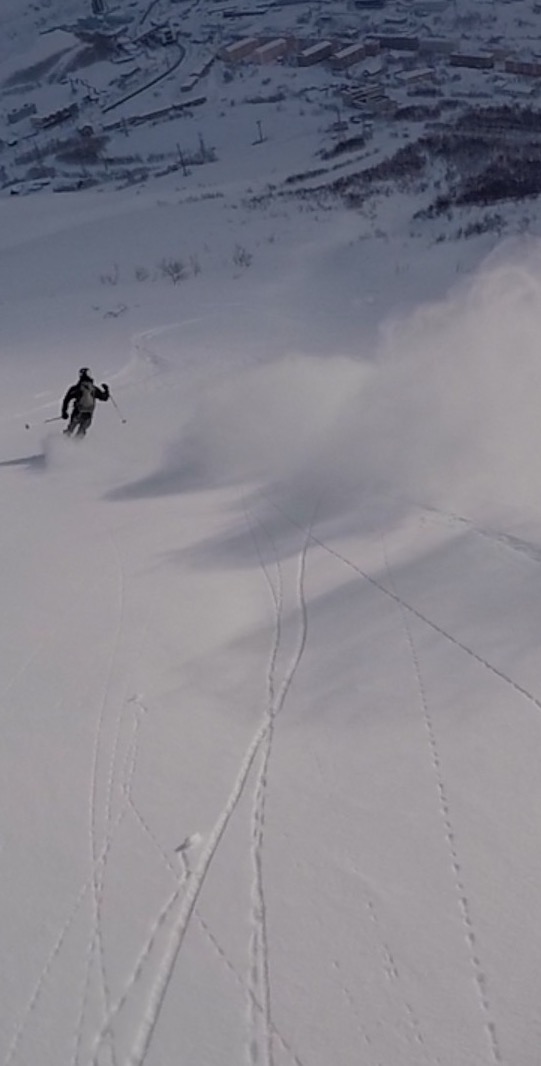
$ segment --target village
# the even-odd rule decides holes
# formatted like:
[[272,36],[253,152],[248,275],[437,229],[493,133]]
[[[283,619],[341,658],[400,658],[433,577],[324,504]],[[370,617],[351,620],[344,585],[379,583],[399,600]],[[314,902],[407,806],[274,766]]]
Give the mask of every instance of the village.
[[380,34],[345,43],[337,39],[305,40],[294,37],[267,38],[249,37],[236,40],[221,51],[220,58],[228,64],[248,63],[267,64],[282,62],[308,67],[324,64],[332,76],[347,71],[353,78],[357,73],[357,83],[342,92],[343,99],[352,106],[376,114],[390,114],[397,105],[385,89],[392,87],[406,89],[411,96],[419,85],[422,95],[442,97],[456,68],[491,72],[504,77],[496,80],[496,86],[505,90],[505,75],[511,75],[531,84],[524,90],[534,97],[541,86],[541,62],[512,56],[506,46],[478,52],[459,50],[457,38],[420,37],[403,34]]
[[[88,10],[78,11],[74,20],[42,30],[38,52],[4,77],[0,66],[0,188],[12,195],[48,189],[66,190],[120,181],[134,184],[162,171],[215,161],[216,152],[187,149],[180,145],[188,118],[210,127],[231,103],[243,104],[233,87],[246,78],[261,91],[245,94],[248,102],[258,101],[263,111],[257,119],[260,142],[262,122],[268,127],[271,108],[289,95],[315,93],[343,130],[362,121],[365,129],[411,118],[436,121],[451,108],[457,113],[473,104],[536,106],[541,88],[541,56],[533,46],[537,1],[502,4],[499,23],[490,4],[468,5],[465,1],[421,0],[409,6],[390,0],[344,0],[343,4],[282,0],[248,9],[217,1],[202,9],[198,0],[153,0],[143,6],[134,0],[122,12],[104,0],[90,0]],[[151,165],[135,142],[111,149],[110,141],[120,134],[126,142],[135,128],[162,126],[157,165]],[[43,100],[51,99],[51,109],[43,111]]]

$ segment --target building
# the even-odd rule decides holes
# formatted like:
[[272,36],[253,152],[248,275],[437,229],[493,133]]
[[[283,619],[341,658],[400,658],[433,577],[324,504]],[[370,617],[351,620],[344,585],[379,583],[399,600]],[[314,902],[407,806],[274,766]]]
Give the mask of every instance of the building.
[[507,73],[517,74],[528,77],[536,77],[541,78],[541,63],[513,60],[506,60],[504,68]]
[[259,47],[259,40],[254,37],[250,37],[241,39],[223,48],[220,53],[220,58],[227,62],[237,62],[251,55]]
[[267,9],[263,8],[264,9],[244,10],[221,10],[222,18],[227,19],[239,19],[252,18],[258,14],[265,14]]
[[451,66],[479,69],[492,69],[494,66],[494,56],[486,53],[480,54],[455,53],[450,54],[449,61]]
[[419,0],[419,2],[414,5],[414,10],[417,15],[422,15],[441,12],[445,11],[449,4],[449,0]]
[[457,51],[458,45],[458,41],[445,38],[431,37],[429,38],[419,39],[419,52],[428,55],[449,55]]
[[433,81],[434,75],[434,69],[430,67],[424,67],[402,72],[399,77],[401,82],[407,86],[421,82]]
[[387,33],[402,33],[408,30],[410,21],[409,14],[399,14],[393,15],[389,14],[383,21],[383,31]]
[[367,114],[376,115],[390,114],[394,106],[391,100],[385,93],[381,86],[368,86],[361,87],[343,95],[344,103]]
[[378,35],[377,39],[381,49],[391,50],[410,51],[414,52],[418,50],[419,45],[419,41],[417,37],[401,35]]
[[345,69],[366,58],[367,54],[366,46],[364,42],[358,42],[342,48],[332,56],[332,67],[337,70]]
[[298,53],[297,60],[299,66],[308,66],[313,65],[326,59],[333,53],[333,44],[329,41],[322,41],[302,50]]
[[95,16],[100,16],[106,13],[106,9],[105,0],[91,0],[91,4],[92,14]]
[[35,104],[31,103],[27,103],[20,107],[9,112],[7,118],[9,124],[14,124],[26,118],[36,114],[37,108]]
[[77,116],[79,112],[78,104],[74,103],[70,105],[38,119],[34,119],[36,126],[42,129],[48,129]]
[[380,46],[378,40],[375,38],[367,38],[365,41],[365,49],[367,57],[374,56],[378,55],[380,51]]
[[250,57],[255,62],[263,64],[274,61],[288,54],[292,49],[292,44],[291,39],[281,37],[269,41],[257,47]]

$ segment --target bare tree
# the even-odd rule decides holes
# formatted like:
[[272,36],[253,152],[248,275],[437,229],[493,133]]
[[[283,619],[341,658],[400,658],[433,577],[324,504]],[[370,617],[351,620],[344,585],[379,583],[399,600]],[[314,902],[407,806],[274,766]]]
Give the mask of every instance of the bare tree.
[[170,279],[175,286],[179,282],[185,279],[188,275],[184,261],[180,259],[169,259],[165,258],[160,261],[159,268],[162,276]]

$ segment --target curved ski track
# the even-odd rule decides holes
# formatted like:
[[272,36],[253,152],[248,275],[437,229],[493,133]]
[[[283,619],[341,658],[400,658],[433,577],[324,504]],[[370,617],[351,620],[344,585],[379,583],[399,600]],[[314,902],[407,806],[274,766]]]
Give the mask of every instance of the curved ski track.
[[407,612],[397,592],[389,561],[385,537],[381,535],[384,563],[390,585],[397,601],[414,672],[437,792],[439,813],[443,824],[446,846],[449,855],[458,907],[464,930],[470,965],[473,973],[478,1003],[481,1011],[484,1030],[488,1043],[492,1062],[499,1064],[503,1062],[500,1044],[487,990],[487,980],[478,954],[477,937],[472,916],[472,909],[464,883],[462,868],[459,856],[456,832],[452,820],[451,807],[443,772],[443,768],[432,715],[430,710],[418,654]]
[[[342,553],[311,533],[310,540],[351,570],[394,603],[400,611],[419,696],[424,725],[437,792],[440,813],[453,876],[456,898],[464,934],[489,1056],[494,1066],[500,1066],[505,1061],[496,1022],[493,1015],[488,989],[488,982],[479,955],[478,940],[472,915],[472,907],[465,887],[451,811],[437,739],[409,619],[415,618],[475,661],[520,695],[537,711],[541,711],[541,700],[522,685],[404,599],[397,591],[388,561],[385,542],[382,536],[384,559],[389,581],[388,587]],[[522,541],[519,547],[505,536],[494,536],[476,528],[458,516],[451,516],[465,522],[479,535],[496,539],[512,550],[522,550]],[[426,1056],[427,1052],[418,1020],[407,1003],[406,1005],[416,1037]],[[293,525],[300,529],[299,524],[270,498],[269,502]],[[386,943],[382,938],[382,948],[389,961],[394,959]],[[398,971],[393,963],[390,971],[393,978],[398,978]],[[373,902],[367,898],[368,911],[373,911]]]
[[[504,1060],[479,951],[471,904],[467,894],[437,736],[428,700],[411,622],[413,618],[462,651],[529,702],[539,712],[541,699],[404,599],[397,590],[383,535],[382,546],[388,582],[379,580],[314,534],[315,516],[305,529],[272,501],[267,501],[304,535],[298,556],[295,592],[298,618],[298,635],[280,686],[276,676],[283,642],[284,580],[276,547],[263,522],[244,511],[255,554],[270,595],[274,622],[266,675],[266,701],[260,723],[243,756],[230,791],[193,869],[184,850],[178,869],[161,846],[133,797],[141,719],[147,708],[140,696],[115,701],[111,716],[111,688],[123,634],[125,607],[125,580],[119,548],[110,532],[108,536],[117,559],[116,630],[96,723],[88,800],[89,872],[37,978],[4,1057],[3,1066],[12,1066],[63,947],[90,893],[91,929],[87,944],[84,982],[75,1028],[71,1066],[80,1066],[88,1035],[89,995],[94,985],[101,999],[102,1018],[99,1031],[92,1040],[91,1057],[94,1066],[105,1066],[99,1052],[106,1051],[112,1066],[143,1066],[157,1026],[172,975],[192,918],[247,1000],[249,1031],[247,1052],[251,1066],[275,1064],[274,1041],[296,1066],[303,1066],[299,1057],[273,1021],[267,910],[264,875],[264,841],[269,774],[276,723],[302,659],[308,634],[308,615],[304,586],[309,545],[316,545],[392,601],[398,608],[414,674],[442,825],[479,1008],[491,1062],[499,1066]],[[175,885],[153,918],[135,964],[119,995],[113,996],[107,977],[102,910],[107,866],[116,835],[128,813],[152,845]],[[249,960],[246,980],[240,976],[196,906],[223,836],[252,778],[253,788],[249,845],[252,869]],[[162,957],[156,961],[141,1021],[127,1058],[119,1062],[113,1025],[141,978],[166,924],[170,924]],[[433,1062],[418,1018],[401,990],[400,968],[383,929],[373,899],[365,891],[365,905],[380,946],[381,965],[395,991],[400,1009],[426,1062]],[[61,625],[59,621],[7,682],[2,696],[17,682]],[[367,1053],[376,1052],[362,1021],[354,995],[344,987],[343,992],[357,1018]],[[473,532],[499,540],[513,550],[524,550],[513,539],[472,528]],[[121,759],[125,712],[130,701],[135,710]],[[260,546],[264,535],[274,554],[274,579]],[[113,738],[107,748],[106,727]]]
[[[78,1021],[77,1036],[73,1066],[79,1066],[79,1055],[83,1031],[93,962],[97,959],[98,973],[105,1012],[109,1011],[111,995],[107,979],[102,924],[102,907],[106,858],[99,867],[96,860],[100,850],[98,839],[98,778],[103,737],[103,731],[113,670],[119,646],[125,606],[125,588],[124,575],[115,541],[111,540],[116,554],[119,578],[117,590],[118,601],[117,626],[107,672],[97,723],[93,752],[91,776],[89,822],[91,868],[93,872],[92,881],[93,928],[91,941],[87,955],[86,977],[80,1016]],[[109,801],[111,786],[110,777],[114,767],[111,767],[107,788],[105,840],[110,836],[110,806]],[[118,1066],[114,1042],[111,1036],[110,1049],[112,1066]]]
[[[429,1051],[419,1018],[402,991],[402,980],[399,965],[390,947],[377,912],[376,903],[365,886],[363,890],[364,902],[370,923],[374,931],[379,953],[381,968],[392,988],[397,1007],[398,1013],[403,1017],[407,1033],[411,1033],[419,1054],[431,1066],[440,1066],[440,1058],[432,1056]],[[373,1041],[362,1014],[359,1010],[359,1004],[355,997],[347,986],[342,986],[342,993],[357,1022],[364,1043],[372,1058],[375,1053]],[[265,496],[270,505],[274,507],[295,527],[302,528],[282,508]],[[309,528],[308,538],[319,547],[334,553],[315,536]],[[339,964],[335,962],[335,967],[339,972]],[[382,1066],[378,1059],[378,1066]]]
[[[263,868],[263,844],[267,780],[274,730],[275,674],[280,647],[283,604],[283,581],[281,568],[272,538],[266,534],[274,552],[277,584],[275,588],[262,555],[254,526],[245,507],[245,516],[250,532],[259,564],[269,590],[274,612],[274,637],[267,672],[267,709],[268,731],[263,745],[254,793],[251,834],[251,851],[253,875],[251,924],[252,928],[249,973],[249,1029],[251,1036],[249,1051],[249,1059],[253,1066],[260,1061],[258,1034],[258,1024],[260,1017],[263,1028],[262,1038],[264,1051],[263,1062],[268,1066],[273,1066],[272,1019],[267,922],[267,911],[264,887]],[[263,1011],[257,1012],[254,1005],[262,1001]],[[265,531],[263,525],[259,523],[261,531]]]
[[[298,641],[280,687],[267,707],[262,721],[246,750],[228,798],[217,819],[193,872],[185,873],[185,881],[176,887],[158,915],[123,993],[110,1009],[93,1047],[93,1063],[98,1066],[99,1049],[139,977],[156,941],[157,933],[175,910],[164,951],[148,996],[146,1008],[125,1066],[142,1066],[154,1035],[171,978],[202,889],[221,841],[244,793],[257,756],[269,736],[274,721],[282,709],[301,660],[306,643],[308,618],[304,592],[304,581],[307,551],[312,537],[312,524],[305,534],[298,561],[297,592],[299,615],[299,632]],[[260,996],[249,983],[249,1000],[261,1003],[265,1052],[268,1063],[272,1064],[272,1037],[278,1032],[270,1013],[270,1001],[268,965],[268,946],[260,924],[252,942],[253,959],[257,959],[256,970]],[[258,821],[266,782],[264,771],[269,762],[263,758],[257,784],[254,808],[259,814],[253,816],[253,825],[257,824],[257,838],[252,837],[252,848],[261,849],[262,843]],[[267,683],[274,687],[274,665],[278,648],[275,630]],[[256,881],[255,895],[262,889],[262,882]],[[281,1046],[290,1050],[286,1041],[280,1038]],[[261,851],[252,851],[259,861]],[[294,1063],[302,1065],[295,1054]]]
[[[262,746],[260,764],[255,783],[252,816],[251,851],[253,874],[252,899],[252,933],[249,974],[250,980],[249,1020],[252,1036],[249,1049],[249,1061],[254,1066],[262,1061],[265,1066],[274,1066],[273,1038],[274,1028],[272,1016],[268,934],[263,862],[267,786],[273,743],[276,716],[283,705],[292,678],[287,671],[283,682],[287,687],[285,692],[276,688],[276,668],[282,641],[283,577],[275,544],[263,523],[258,521],[258,528],[265,534],[274,554],[276,574],[276,588],[274,585],[260,549],[256,530],[245,507],[245,515],[250,531],[258,561],[270,593],[275,619],[275,632],[267,672],[267,705],[265,716],[269,726]],[[314,517],[308,528],[299,554],[296,587],[296,599],[300,618],[299,643],[292,660],[295,672],[301,659],[307,636],[307,610],[304,592],[304,574]],[[254,1006],[261,1001],[263,1005],[263,1014],[254,1014]],[[261,1021],[262,1031],[260,1041],[258,1037],[258,1021]]]
[[[91,929],[87,943],[84,980],[75,1028],[71,1066],[78,1066],[81,1057],[90,990],[94,980],[102,1000],[105,1013],[109,1010],[111,995],[106,974],[102,919],[102,907],[106,868],[115,837],[129,810],[127,798],[136,769],[139,724],[138,715],[134,717],[132,732],[128,738],[122,766],[118,769],[119,736],[127,700],[123,698],[114,704],[115,740],[109,759],[102,818],[99,810],[100,772],[106,751],[105,728],[112,680],[123,634],[125,603],[125,582],[121,557],[113,535],[106,531],[116,560],[117,580],[117,622],[96,723],[91,766],[88,802],[89,874],[81,888],[36,980],[26,1005],[22,1011],[3,1060],[3,1066],[10,1066],[20,1051],[21,1043],[35,1015],[45,988],[59,962],[62,950],[90,892],[92,913]],[[117,779],[124,798],[113,818],[112,797]],[[21,676],[42,648],[43,641],[8,684],[9,688]],[[112,1066],[117,1066],[117,1055],[111,1038],[109,1053]],[[48,633],[46,640],[52,639],[61,622]],[[78,600],[76,595],[68,600],[72,611]],[[123,681],[124,688],[129,682],[127,676]],[[143,634],[143,643],[146,638],[146,628]]]

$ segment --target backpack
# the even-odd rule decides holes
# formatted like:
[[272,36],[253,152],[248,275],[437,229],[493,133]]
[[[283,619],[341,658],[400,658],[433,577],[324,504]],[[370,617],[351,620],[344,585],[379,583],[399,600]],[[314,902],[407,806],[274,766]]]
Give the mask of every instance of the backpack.
[[79,413],[86,414],[90,414],[93,412],[95,405],[95,396],[93,383],[89,381],[83,381],[79,383],[79,396],[77,402],[77,409]]

